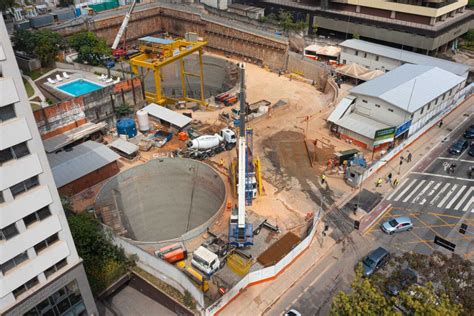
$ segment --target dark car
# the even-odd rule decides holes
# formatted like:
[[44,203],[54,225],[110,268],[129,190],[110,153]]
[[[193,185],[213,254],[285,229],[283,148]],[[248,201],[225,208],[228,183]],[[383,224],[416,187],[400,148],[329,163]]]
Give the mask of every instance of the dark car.
[[367,277],[371,275],[386,264],[388,261],[390,257],[390,253],[385,249],[381,247],[378,248],[371,252],[363,259],[362,263],[364,271],[364,276]]
[[474,157],[474,142],[473,142],[470,147],[469,151],[468,152],[469,155]]
[[474,125],[470,125],[465,131],[463,135],[466,139],[474,139]]
[[449,149],[449,153],[453,154],[454,155],[459,155],[467,148],[469,144],[467,140],[465,139],[458,139]]

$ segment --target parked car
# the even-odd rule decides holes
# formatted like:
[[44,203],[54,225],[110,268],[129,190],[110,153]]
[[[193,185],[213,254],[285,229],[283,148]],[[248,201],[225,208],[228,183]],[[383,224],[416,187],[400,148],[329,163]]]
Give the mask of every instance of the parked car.
[[295,309],[292,309],[288,310],[285,314],[285,316],[302,316],[302,314],[296,310]]
[[413,226],[412,220],[408,217],[396,217],[398,218],[393,218],[381,224],[381,229],[386,233],[391,235],[394,233],[412,230]]
[[418,282],[418,276],[417,272],[410,268],[406,268],[399,273],[401,274],[397,276],[391,275],[396,279],[394,280],[389,279],[387,287],[386,293],[391,296],[396,296],[402,291],[408,288],[412,285]]
[[460,155],[468,146],[468,141],[465,139],[462,138],[458,140],[449,148],[449,153],[453,154],[454,155]]
[[364,271],[363,274],[366,277],[370,276],[387,263],[390,257],[390,253],[385,249],[382,247],[380,247],[371,252],[363,259],[362,263]]
[[474,142],[473,142],[470,147],[469,151],[468,152],[469,155],[474,157]]
[[472,125],[464,132],[463,136],[467,139],[474,139],[474,125]]

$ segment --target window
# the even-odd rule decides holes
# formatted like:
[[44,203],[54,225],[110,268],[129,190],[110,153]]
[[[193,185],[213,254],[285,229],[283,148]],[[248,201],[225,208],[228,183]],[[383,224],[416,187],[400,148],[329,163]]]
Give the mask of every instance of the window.
[[39,283],[38,279],[39,278],[35,277],[33,278],[24,284],[12,291],[12,292],[15,297],[16,298],[28,290],[32,288]]
[[410,116],[411,120],[412,119],[414,118],[414,114],[413,112]]
[[19,234],[18,230],[15,223],[12,224],[5,227],[0,230],[0,240],[8,240]]
[[24,142],[14,146],[0,151],[0,164],[8,161],[14,159],[18,159],[22,157],[30,154],[26,142]]
[[451,89],[449,92],[449,96],[451,96],[454,89]]
[[445,100],[446,96],[447,93],[445,93],[444,95],[443,93],[442,100]]
[[389,113],[390,112],[394,112],[394,110],[390,108],[388,108]]
[[376,56],[375,59],[377,61],[379,61],[379,56]]
[[68,260],[64,259],[60,261],[46,270],[45,269],[44,273],[46,277],[47,278],[48,278],[63,267],[67,265],[67,261]]
[[0,265],[0,269],[5,276],[6,272],[7,272],[16,266],[25,261],[28,260],[28,256],[26,251],[23,252],[11,259]]
[[35,245],[34,248],[37,254],[44,250],[46,248],[50,246],[59,240],[58,235],[57,233],[53,235]]
[[11,104],[6,106],[0,107],[0,122],[6,121],[8,120],[16,117],[13,104]]
[[368,103],[367,100],[362,100],[363,103]]
[[427,110],[430,110],[431,104],[432,103],[428,103],[427,108]]
[[367,53],[365,51],[364,55],[364,58],[367,58]]
[[358,52],[359,53],[356,49],[355,54],[355,56],[358,56]]
[[346,64],[346,59],[343,59],[343,64]]
[[48,206],[46,206],[35,212],[23,218],[26,227],[27,227],[34,223],[38,221],[40,221],[50,216],[52,214],[51,213]]
[[439,96],[435,101],[435,105],[437,105],[439,100]]
[[422,107],[420,111],[420,115],[423,114],[424,110],[424,107]]
[[0,204],[5,202],[3,195],[3,193],[4,192],[0,191]]
[[375,103],[375,107],[380,108],[380,105],[376,104]]
[[25,315],[78,315],[80,316],[87,315],[85,306],[83,302],[79,288],[76,281],[73,281],[64,287],[60,289],[48,298],[43,301],[27,312]]
[[12,194],[14,198],[18,195],[25,192],[38,185],[39,185],[38,176],[33,176],[35,177],[30,178],[15,185],[11,187],[10,188]]

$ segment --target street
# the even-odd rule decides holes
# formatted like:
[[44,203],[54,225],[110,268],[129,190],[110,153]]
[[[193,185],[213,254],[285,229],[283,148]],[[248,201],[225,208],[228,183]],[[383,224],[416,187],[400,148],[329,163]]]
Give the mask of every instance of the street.
[[[331,254],[327,255],[311,269],[270,308],[266,315],[281,315],[292,307],[304,315],[327,315],[330,309],[333,296],[338,292],[348,290],[353,279],[355,265],[371,250],[380,244],[392,253],[412,251],[428,255],[437,249],[449,254],[449,251],[433,243],[435,234],[457,245],[454,252],[472,260],[474,255],[474,179],[469,179],[467,172],[470,166],[474,166],[474,158],[467,153],[468,149],[464,150],[459,156],[448,154],[448,149],[474,121],[471,118],[454,130],[438,145],[433,147],[427,146],[427,154],[422,156],[420,161],[411,161],[413,167],[397,187],[387,194],[383,202],[391,204],[389,210],[382,216],[362,235],[359,231],[354,231],[333,248]],[[380,223],[394,216],[409,216],[415,225],[412,231],[391,235],[384,234],[379,227]],[[468,228],[465,235],[458,232],[461,223],[467,224]],[[447,168],[452,162],[457,165],[454,172],[447,174]],[[407,163],[405,154],[403,163]]]

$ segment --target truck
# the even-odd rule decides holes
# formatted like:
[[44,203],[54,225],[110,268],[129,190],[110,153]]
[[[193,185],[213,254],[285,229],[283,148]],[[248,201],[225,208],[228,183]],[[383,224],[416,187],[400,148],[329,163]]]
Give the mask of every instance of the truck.
[[219,134],[209,135],[203,135],[196,138],[188,141],[186,145],[187,147],[184,153],[184,156],[191,158],[200,160],[208,158],[226,150],[230,150],[235,147],[237,140],[234,131],[228,128],[223,128]]
[[174,244],[163,247],[156,251],[155,250],[155,255],[161,259],[168,262],[168,263],[173,264],[180,261],[185,260],[187,256],[187,252],[185,248],[180,244],[176,243]]
[[219,256],[203,246],[198,247],[193,253],[191,264],[200,271],[209,277],[214,273],[224,266],[225,261],[220,261]]

